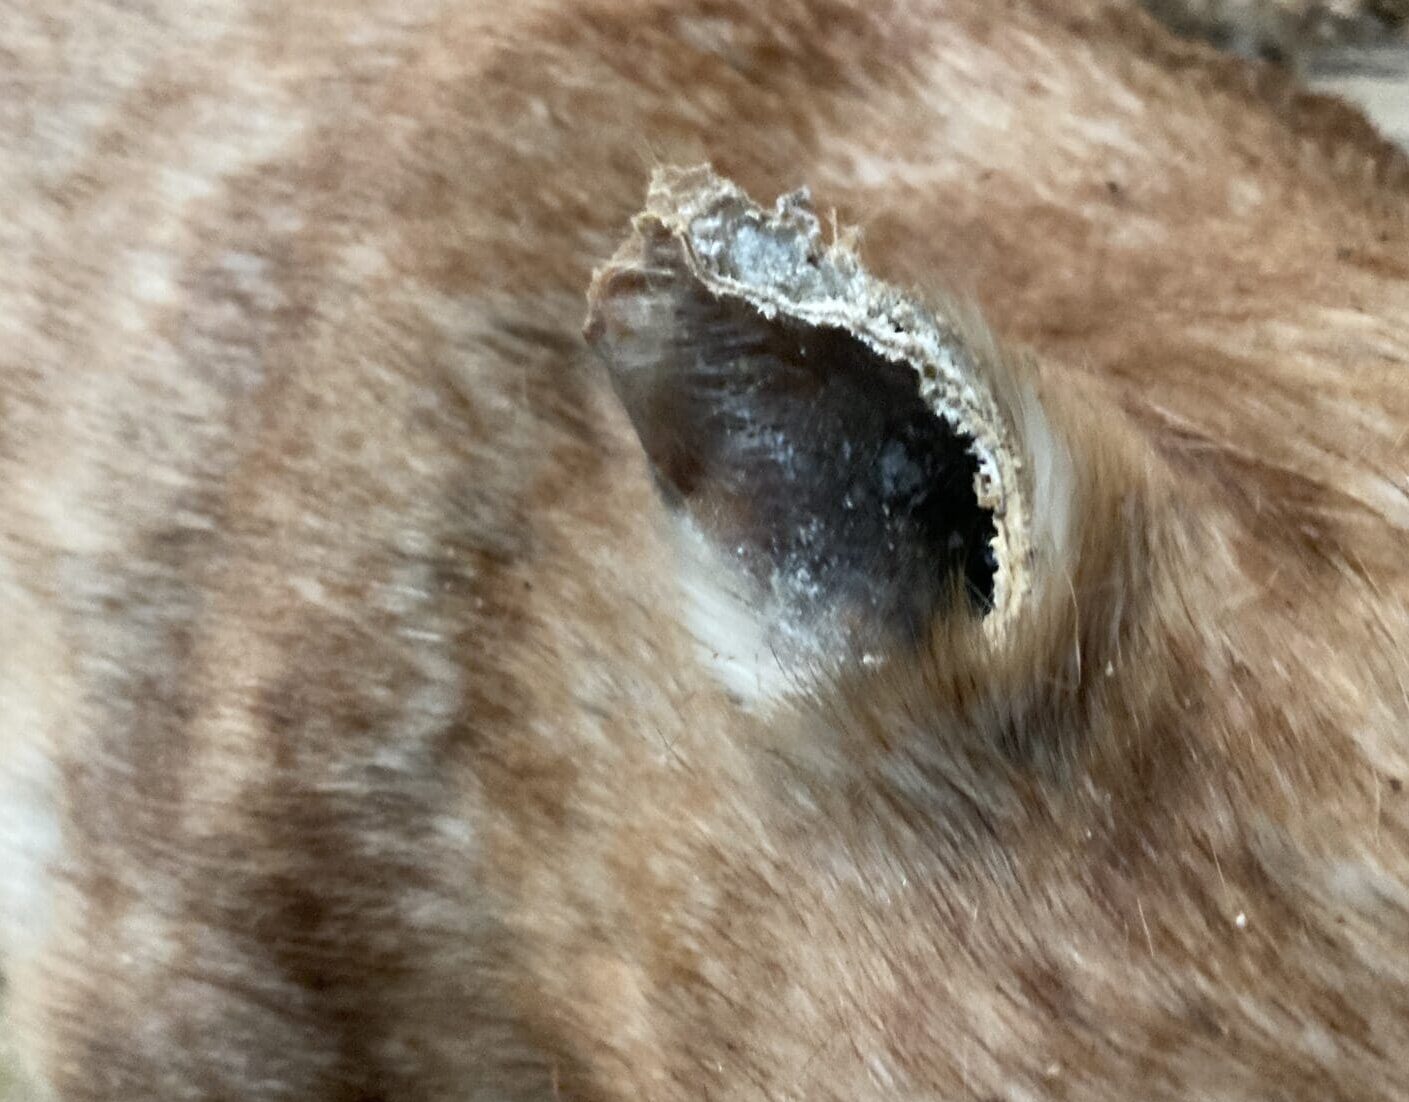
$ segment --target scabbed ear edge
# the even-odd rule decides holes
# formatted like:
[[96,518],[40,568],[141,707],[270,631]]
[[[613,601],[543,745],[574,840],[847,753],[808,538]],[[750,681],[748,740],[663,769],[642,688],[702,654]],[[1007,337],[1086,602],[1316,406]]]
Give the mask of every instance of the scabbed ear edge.
[[1000,639],[1031,595],[1035,552],[1031,523],[1034,480],[1025,446],[1034,432],[1031,387],[1006,375],[1014,367],[982,340],[973,340],[971,320],[943,316],[869,275],[845,238],[826,243],[804,191],[784,195],[770,212],[756,205],[738,188],[706,167],[657,170],[645,206],[617,254],[593,274],[585,335],[610,366],[612,378],[652,458],[650,413],[630,393],[650,372],[670,369],[669,351],[689,302],[728,303],[748,311],[761,333],[770,326],[791,326],[800,331],[842,333],[874,362],[902,368],[931,417],[968,443],[974,459],[973,500],[993,518],[994,585],[983,629]]

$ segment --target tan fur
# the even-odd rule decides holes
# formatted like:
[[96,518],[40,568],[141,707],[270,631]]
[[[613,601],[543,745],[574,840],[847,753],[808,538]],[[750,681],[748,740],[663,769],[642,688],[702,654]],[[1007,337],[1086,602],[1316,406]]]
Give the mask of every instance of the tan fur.
[[[1178,44],[1128,3],[1058,0],[585,0],[36,5],[4,4],[0,195],[0,933],[15,1041],[39,1098],[84,1099],[1310,1099],[1409,1097],[1409,483],[1409,165],[1345,107],[1302,94],[1283,77]],[[751,707],[726,692],[684,623],[676,543],[635,434],[580,335],[590,273],[622,240],[655,163],[708,161],[762,201],[806,183],[819,210],[858,227],[870,270],[925,297],[979,302],[998,343],[970,324],[965,338],[995,379],[1026,370],[1072,466],[1073,528],[1064,574],[998,645],[953,615],[875,665],[846,659],[798,695]]]

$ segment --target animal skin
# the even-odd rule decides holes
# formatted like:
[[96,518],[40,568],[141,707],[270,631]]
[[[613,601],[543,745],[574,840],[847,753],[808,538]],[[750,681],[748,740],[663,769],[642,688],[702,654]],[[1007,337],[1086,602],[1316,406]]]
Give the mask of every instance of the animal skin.
[[18,1097],[40,1099],[578,1102],[773,1100],[1389,1100],[1409,1097],[1409,165],[1351,108],[1300,91],[1286,75],[1174,39],[1130,0],[375,0],[7,3],[0,27],[0,940]]

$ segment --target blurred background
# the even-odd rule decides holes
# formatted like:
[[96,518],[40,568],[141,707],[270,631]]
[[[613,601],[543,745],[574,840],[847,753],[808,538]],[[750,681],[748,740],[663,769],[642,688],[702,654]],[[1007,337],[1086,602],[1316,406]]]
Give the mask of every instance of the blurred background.
[[1175,31],[1189,37],[1200,38],[1230,52],[1286,65],[1316,90],[1339,96],[1360,105],[1387,136],[1409,151],[1409,0],[1143,0],[1147,8]]

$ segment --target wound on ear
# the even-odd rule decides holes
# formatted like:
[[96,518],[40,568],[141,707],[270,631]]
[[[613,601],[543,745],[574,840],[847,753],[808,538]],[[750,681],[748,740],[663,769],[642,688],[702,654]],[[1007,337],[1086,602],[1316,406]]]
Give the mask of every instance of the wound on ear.
[[979,614],[991,609],[994,577],[992,513],[976,502],[974,441],[925,407],[913,372],[882,357],[843,330],[783,318],[766,319],[744,302],[705,295],[678,306],[655,372],[615,374],[624,403],[665,493],[759,585],[774,588],[799,618],[808,620],[837,607],[911,637],[925,629],[938,606],[958,591]]
[[603,356],[668,506],[734,578],[741,602],[776,621],[776,635],[864,648],[923,638],[937,615],[1001,620],[1010,612],[1023,578],[1017,463],[1000,407],[956,333],[865,273],[843,245],[825,247],[804,195],[786,196],[770,215],[706,169],[660,172],[630,238],[593,280],[586,337]]

